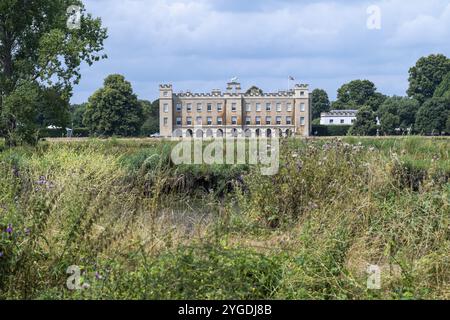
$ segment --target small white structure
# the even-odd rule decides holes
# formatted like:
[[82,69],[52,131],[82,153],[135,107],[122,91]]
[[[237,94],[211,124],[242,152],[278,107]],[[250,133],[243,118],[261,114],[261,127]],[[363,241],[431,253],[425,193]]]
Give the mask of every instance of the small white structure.
[[321,113],[321,117],[320,122],[321,125],[353,125],[356,120],[357,116],[358,110],[332,110],[329,112],[325,113]]

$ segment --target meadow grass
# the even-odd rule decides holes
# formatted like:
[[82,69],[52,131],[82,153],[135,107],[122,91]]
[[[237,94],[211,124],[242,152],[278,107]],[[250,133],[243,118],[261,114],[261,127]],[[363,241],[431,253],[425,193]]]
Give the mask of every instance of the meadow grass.
[[[258,166],[219,165],[215,166],[175,166],[170,162],[171,143],[166,141],[112,139],[108,140],[46,141],[36,147],[0,148],[0,298],[5,299],[450,299],[450,139],[413,137],[380,139],[347,137],[342,139],[283,140],[281,147],[280,172],[274,176],[261,176]],[[383,270],[381,290],[368,290],[366,268],[375,264]],[[80,266],[82,290],[67,290],[67,267]]]

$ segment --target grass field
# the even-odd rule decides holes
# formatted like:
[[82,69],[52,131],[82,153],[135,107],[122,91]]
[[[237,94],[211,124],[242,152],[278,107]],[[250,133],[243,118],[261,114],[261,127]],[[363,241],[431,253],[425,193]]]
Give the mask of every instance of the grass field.
[[[194,165],[174,166],[170,160],[171,143],[157,140],[48,140],[35,148],[27,147],[6,149],[0,142],[0,299],[335,299],[450,299],[450,138],[356,138],[348,137],[342,139],[284,140],[282,144],[280,172],[274,176],[261,176],[258,166]],[[377,265],[381,270],[381,290],[367,289],[368,265]],[[66,285],[70,276],[66,271],[71,265],[80,267],[79,290],[69,290]]]

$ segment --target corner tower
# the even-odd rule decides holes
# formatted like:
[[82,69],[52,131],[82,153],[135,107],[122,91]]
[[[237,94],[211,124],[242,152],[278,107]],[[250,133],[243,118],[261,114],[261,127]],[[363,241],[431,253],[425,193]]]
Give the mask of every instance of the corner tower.
[[173,116],[173,89],[172,85],[168,84],[161,84],[160,87],[160,133],[162,137],[172,137],[174,123]]

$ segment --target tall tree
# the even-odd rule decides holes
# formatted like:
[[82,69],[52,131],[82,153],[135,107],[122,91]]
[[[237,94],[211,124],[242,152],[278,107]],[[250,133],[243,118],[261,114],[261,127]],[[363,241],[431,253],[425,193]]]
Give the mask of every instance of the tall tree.
[[313,120],[321,118],[320,117],[322,112],[326,112],[330,111],[330,103],[328,95],[326,91],[321,89],[314,89],[312,93],[312,116]]
[[388,134],[392,134],[396,132],[395,130],[398,128],[405,132],[406,131],[414,129],[415,120],[417,111],[420,105],[417,100],[412,99],[405,97],[401,97],[395,96],[387,98],[384,102],[380,107],[378,111],[378,116],[381,122],[381,129],[383,133]]
[[[32,134],[30,130],[18,130],[25,123],[29,123],[30,119],[24,119],[23,116],[34,118],[38,112],[36,106],[31,107],[46,88],[52,88],[61,95],[64,100],[68,101],[71,95],[73,85],[78,84],[80,77],[80,66],[83,62],[90,65],[106,56],[99,54],[103,49],[103,41],[107,38],[106,29],[102,28],[100,19],[96,19],[87,13],[81,0],[1,0],[0,5],[0,113],[3,120],[0,126],[0,130],[6,137],[8,144],[14,145],[18,134]],[[74,5],[79,7],[79,24],[74,28],[68,28],[68,19],[72,17],[67,8]],[[30,112],[24,113],[16,107],[12,108],[12,101],[17,101],[18,97],[22,97],[23,103],[30,103],[29,108]],[[33,87],[29,97],[25,97],[27,88]],[[8,100],[9,106],[5,106]],[[31,140],[26,138],[21,140]]]
[[351,135],[364,136],[368,136],[375,135],[377,131],[377,116],[370,106],[365,106],[360,108],[358,113],[357,118],[349,133]]
[[89,99],[84,118],[84,123],[94,134],[108,136],[114,135],[123,136],[138,136],[140,129],[143,122],[143,113],[142,106],[138,101],[137,97],[133,92],[132,87],[130,82],[126,81],[124,75],[109,75],[104,82],[104,87],[96,91]]
[[355,80],[345,84],[338,89],[337,101],[333,103],[333,109],[358,109],[364,106],[371,106],[375,112],[381,104],[382,104],[386,97],[380,93],[378,93],[375,84],[368,80]]
[[429,56],[420,58],[417,62],[416,65],[409,70],[409,88],[407,92],[408,96],[416,99],[422,104],[428,99],[432,98],[437,88],[441,83],[444,78],[450,71],[450,60],[445,55],[439,54],[435,55],[433,54]]
[[446,130],[447,121],[450,111],[450,100],[446,98],[433,98],[426,101],[419,110],[417,114],[416,125],[417,131],[423,134],[440,134]]

